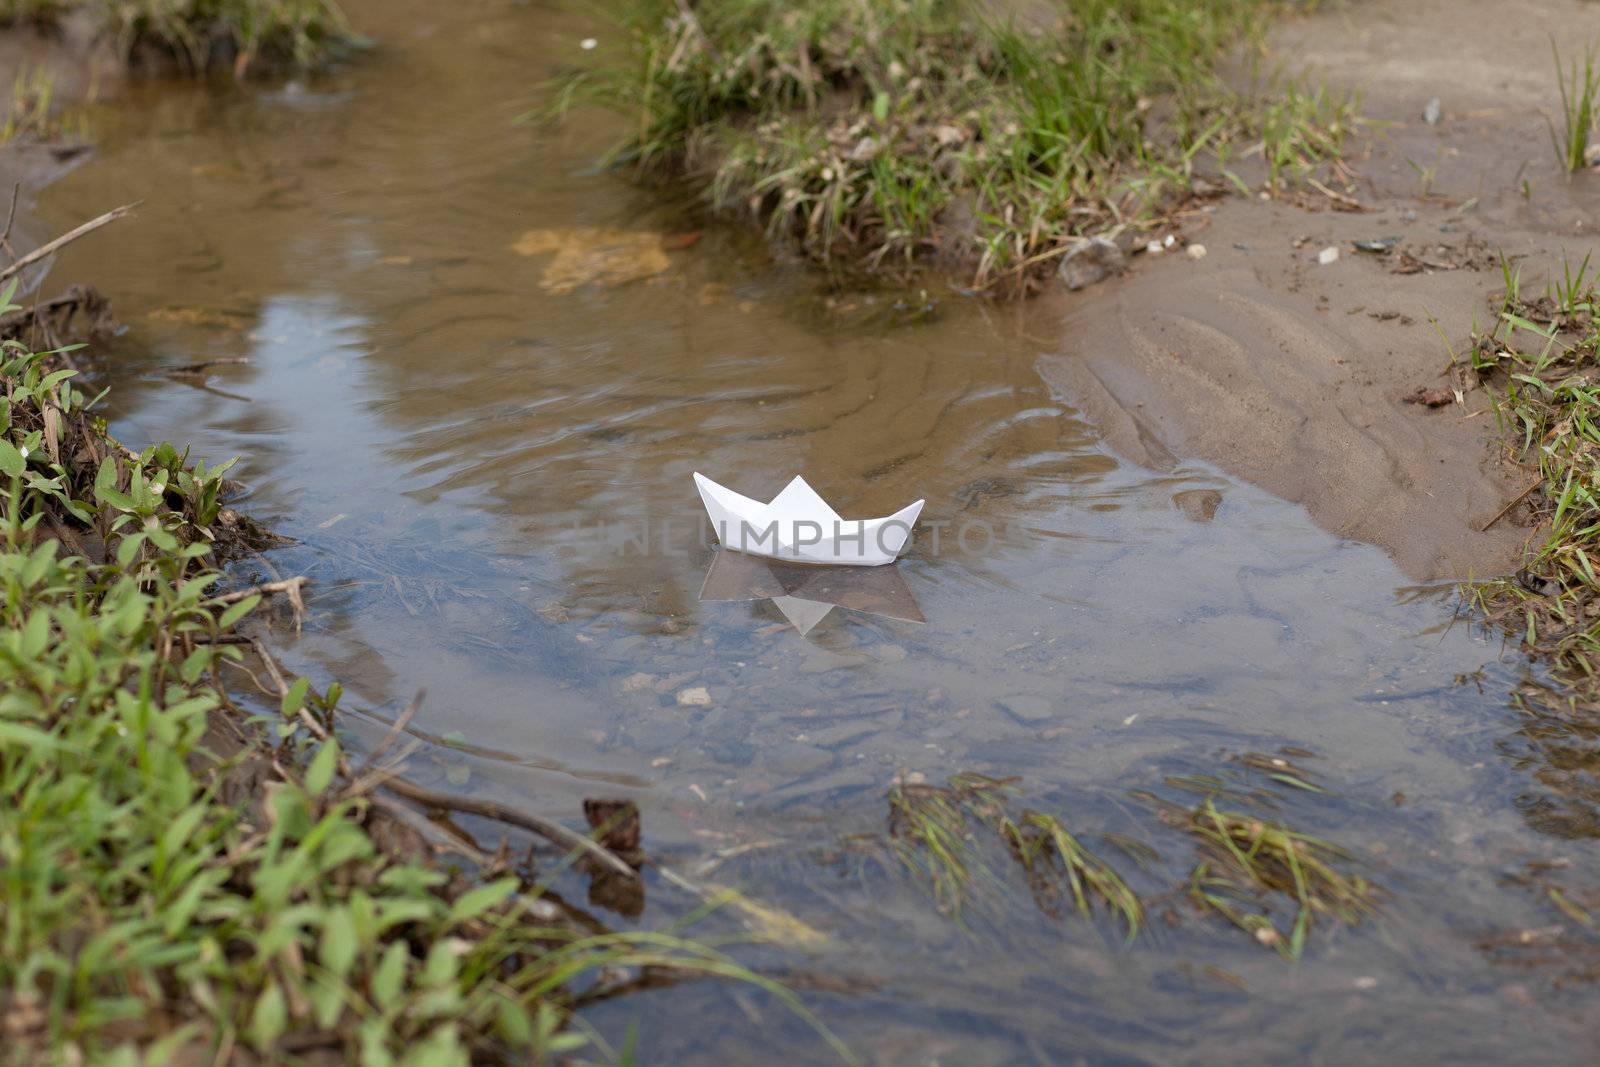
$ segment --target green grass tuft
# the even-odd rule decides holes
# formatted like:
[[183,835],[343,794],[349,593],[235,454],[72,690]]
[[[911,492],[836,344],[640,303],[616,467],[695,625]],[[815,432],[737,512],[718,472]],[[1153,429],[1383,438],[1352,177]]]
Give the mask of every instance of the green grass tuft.
[[1600,350],[1600,294],[1588,255],[1575,265],[1568,259],[1539,296],[1526,293],[1520,270],[1503,261],[1504,292],[1497,304],[1494,324],[1487,334],[1472,337],[1470,371],[1496,398],[1496,411],[1513,460],[1529,473],[1529,488],[1503,510],[1521,507],[1534,530],[1525,566],[1511,578],[1473,585],[1466,591],[1487,620],[1520,637],[1529,651],[1550,661],[1556,682],[1570,695],[1592,703],[1600,693],[1600,583],[1596,573],[1600,542]]
[[627,115],[631,129],[610,159],[646,173],[688,175],[717,207],[749,214],[813,259],[832,264],[905,267],[931,258],[966,266],[979,288],[1041,275],[1078,235],[1148,224],[1185,198],[1201,151],[1225,158],[1240,138],[1254,138],[1268,160],[1273,188],[1336,154],[1354,113],[1349,101],[1324,93],[1292,92],[1262,100],[1227,90],[1214,66],[1224,52],[1257,36],[1269,5],[1259,0],[1054,0],[1015,18],[973,0],[826,0],[797,7],[772,0],[708,0],[692,5],[662,0],[618,0],[613,6],[626,44],[563,82],[549,110],[557,115],[578,104],[599,103]]
[[953,776],[947,786],[897,783],[889,792],[889,839],[891,851],[913,874],[927,882],[940,909],[957,918],[980,884],[999,885],[999,875],[987,865],[981,848],[985,840],[998,840],[1025,875],[1036,903],[1047,915],[1058,916],[1063,898],[1086,919],[1092,916],[1095,904],[1104,905],[1124,926],[1129,942],[1139,933],[1145,916],[1141,902],[1115,869],[1084,846],[1059,817],[1030,810],[1014,816],[1008,809],[1013,782],[970,773]]
[[308,67],[323,63],[357,41],[335,0],[0,0],[0,24],[25,23],[47,28],[74,11],[86,12],[126,58],[147,49],[168,55],[190,71],[198,72],[229,65],[240,76],[259,65],[288,65]]
[[1558,158],[1567,172],[1576,172],[1586,165],[1590,137],[1593,132],[1596,115],[1596,99],[1600,92],[1600,69],[1594,44],[1586,48],[1581,69],[1575,59],[1564,68],[1558,46],[1553,35],[1551,42],[1562,106],[1563,128],[1559,131],[1551,124],[1551,135]]

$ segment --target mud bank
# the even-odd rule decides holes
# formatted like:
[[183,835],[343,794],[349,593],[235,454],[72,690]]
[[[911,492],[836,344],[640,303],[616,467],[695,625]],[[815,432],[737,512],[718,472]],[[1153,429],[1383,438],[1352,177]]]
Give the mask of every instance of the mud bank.
[[[1576,264],[1593,248],[1600,175],[1565,176],[1551,147],[1546,116],[1559,102],[1548,34],[1594,22],[1591,8],[1554,0],[1510,4],[1470,3],[1340,4],[1284,27],[1275,37],[1274,55],[1295,74],[1365,91],[1365,113],[1376,121],[1345,161],[1353,180],[1326,193],[1313,189],[1271,204],[1226,199],[1189,218],[1183,235],[1207,248],[1206,258],[1144,257],[1126,279],[1080,293],[1049,296],[1043,310],[1061,321],[1061,350],[1040,363],[1045,379],[1096,422],[1114,449],[1158,470],[1197,456],[1304,506],[1330,532],[1380,545],[1416,580],[1501,574],[1517,562],[1528,535],[1516,509],[1496,518],[1536,477],[1504,460],[1489,396],[1451,373],[1451,346],[1462,359],[1470,342],[1450,325],[1493,319],[1488,297],[1502,291],[1499,252],[1522,264],[1524,285],[1538,291],[1566,255]],[[1418,389],[1462,389],[1461,399],[1437,408],[1407,401]],[[1360,252],[1355,242],[1396,238],[1392,251]],[[1437,123],[1423,114],[1431,98],[1441,101]]]

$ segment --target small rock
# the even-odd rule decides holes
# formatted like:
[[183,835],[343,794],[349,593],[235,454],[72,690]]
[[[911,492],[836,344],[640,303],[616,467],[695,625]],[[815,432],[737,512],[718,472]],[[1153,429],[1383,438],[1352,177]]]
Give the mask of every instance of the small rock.
[[1111,276],[1122,272],[1125,268],[1125,261],[1121,249],[1112,241],[1102,237],[1080,238],[1064,256],[1057,274],[1069,290],[1077,291],[1102,281]]
[[1207,522],[1212,521],[1224,495],[1218,490],[1210,489],[1194,489],[1177,492],[1171,498],[1175,506],[1190,520],[1196,522]]
[[642,672],[637,672],[625,678],[622,683],[622,692],[627,693],[636,692],[650,688],[655,682],[655,676]]
[[1431,408],[1447,405],[1457,400],[1457,395],[1453,390],[1446,388],[1436,388],[1418,387],[1414,392],[1402,398],[1403,403],[1423,405]]
[[1186,253],[1188,257],[1194,260],[1199,260],[1205,258],[1207,251],[1206,247],[1202,244],[1189,244],[1186,249]]
[[1318,255],[1318,261],[1320,266],[1327,266],[1332,264],[1338,260],[1340,256],[1339,249],[1335,246],[1330,246],[1321,250]]
[[679,705],[690,706],[710,706],[711,700],[707,687],[702,686],[686,688],[677,693],[676,700]]
[[1437,125],[1441,117],[1441,101],[1437,96],[1429,100],[1423,109],[1422,116],[1425,122],[1430,126]]
[[1389,235],[1381,237],[1354,241],[1353,246],[1357,251],[1372,254],[1385,254],[1391,251],[1400,244],[1403,238],[1399,235]]

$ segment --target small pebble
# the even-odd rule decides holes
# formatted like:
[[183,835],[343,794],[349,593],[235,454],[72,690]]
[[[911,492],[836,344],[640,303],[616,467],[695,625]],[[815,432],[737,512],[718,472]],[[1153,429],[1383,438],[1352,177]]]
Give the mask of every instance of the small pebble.
[[677,693],[676,700],[679,705],[690,706],[703,706],[710,705],[711,699],[707,688],[703,686],[687,688]]
[[1318,255],[1318,259],[1319,265],[1326,266],[1330,265],[1338,260],[1340,255],[1338,247],[1330,246],[1320,251]]
[[593,38],[585,38],[579,43],[582,50],[592,50],[597,47],[598,41]]
[[1203,259],[1207,254],[1207,248],[1202,244],[1191,244],[1186,248],[1186,253],[1191,259],[1198,260]]

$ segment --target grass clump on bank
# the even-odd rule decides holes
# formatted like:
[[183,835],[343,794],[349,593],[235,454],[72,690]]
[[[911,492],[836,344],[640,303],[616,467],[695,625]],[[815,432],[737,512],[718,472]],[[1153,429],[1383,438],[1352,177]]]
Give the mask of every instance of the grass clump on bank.
[[1600,72],[1595,45],[1591,43],[1586,48],[1581,69],[1575,59],[1564,67],[1559,48],[1553,37],[1551,42],[1562,106],[1562,127],[1559,132],[1551,123],[1551,135],[1558,158],[1567,172],[1576,172],[1588,164],[1590,138],[1595,126],[1597,97],[1600,97]]
[[[232,518],[221,505],[223,467],[190,466],[170,445],[131,454],[109,438],[76,383],[70,349],[36,353],[12,336],[0,348],[0,796],[0,1018],[8,1063],[289,1062],[316,1055],[364,1065],[539,1061],[578,1050],[609,1061],[618,1055],[574,1013],[586,1003],[650,984],[705,975],[741,979],[811,1019],[790,992],[709,946],[666,934],[609,931],[590,916],[582,923],[531,887],[531,874],[452,839],[429,840],[421,820],[384,791],[397,786],[398,760],[352,762],[333,734],[339,694],[281,680],[270,713],[251,717],[230,698],[226,678],[282,674],[236,627],[260,608],[260,595],[217,595],[214,562]],[[0,299],[0,322],[38,331],[42,320],[9,314],[14,281]],[[442,848],[460,854],[456,869],[441,868],[432,858]]]
[[13,82],[10,99],[0,125],[0,145],[19,139],[46,141],[81,132],[84,124],[81,114],[63,113],[56,107],[56,82],[49,72],[39,68],[25,68],[17,72]]
[[877,265],[935,258],[971,266],[977,286],[1048,270],[1073,237],[1139,224],[1187,195],[1197,156],[1259,152],[1271,159],[1273,178],[1305,161],[1307,150],[1334,152],[1350,121],[1350,104],[1301,93],[1290,104],[1232,94],[1217,77],[1214,65],[1227,50],[1256,37],[1269,4],[1261,0],[1090,0],[1044,3],[1017,15],[969,0],[831,0],[795,7],[770,0],[631,0],[619,14],[627,36],[627,53],[570,79],[557,108],[594,100],[625,113],[633,127],[612,158],[648,170],[689,175],[717,207],[746,210],[816,260]]
[[1600,694],[1600,467],[1600,293],[1588,257],[1575,266],[1568,262],[1541,294],[1524,293],[1519,268],[1504,267],[1505,290],[1489,333],[1472,337],[1468,372],[1497,396],[1496,409],[1513,460],[1529,472],[1531,480],[1522,505],[1536,534],[1523,569],[1511,578],[1477,585],[1472,592],[1487,618],[1522,638],[1529,652],[1549,660],[1559,685],[1592,705]]
[[351,46],[357,40],[335,0],[0,0],[0,24],[20,23],[49,28],[67,17],[80,15],[90,20],[126,59],[139,59],[153,55],[169,58],[193,73],[229,66],[240,77],[256,65],[310,67],[326,61]]

